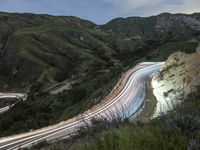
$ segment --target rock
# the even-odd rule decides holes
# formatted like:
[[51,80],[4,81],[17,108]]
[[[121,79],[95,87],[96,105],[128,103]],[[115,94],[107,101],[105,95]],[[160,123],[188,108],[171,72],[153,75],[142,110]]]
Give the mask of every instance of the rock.
[[200,43],[196,50],[197,54],[200,54]]
[[[181,102],[181,98],[182,100],[186,99],[189,94],[196,91],[198,85],[199,87],[200,85],[200,54],[200,44],[197,49],[197,53],[189,54],[184,53],[182,52],[178,52],[171,54],[169,58],[166,60],[165,64],[159,73],[153,78],[152,82],[153,92],[157,99],[158,103],[157,102],[157,107],[155,112],[154,117],[160,114],[161,113],[166,113],[172,109],[174,104],[177,104]],[[166,97],[165,93],[169,93]],[[158,77],[161,77],[158,81]],[[174,91],[175,92],[170,92],[170,91]]]

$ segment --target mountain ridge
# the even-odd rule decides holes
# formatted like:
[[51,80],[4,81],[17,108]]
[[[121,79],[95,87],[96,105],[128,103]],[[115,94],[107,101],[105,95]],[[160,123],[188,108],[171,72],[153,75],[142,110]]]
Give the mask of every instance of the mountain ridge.
[[[194,51],[200,38],[200,14],[198,13],[190,15],[176,14],[176,15],[163,13],[157,16],[145,17],[130,17],[123,19],[115,19],[103,25],[97,25],[87,20],[84,20],[77,17],[72,17],[45,15],[38,15],[27,13],[22,14],[16,13],[0,13],[0,25],[1,29],[0,40],[0,50],[1,58],[0,63],[2,67],[0,69],[2,78],[8,77],[8,80],[12,79],[12,82],[17,80],[22,83],[21,87],[27,87],[27,85],[33,82],[40,82],[46,86],[50,84],[62,81],[81,74],[88,74],[93,66],[96,62],[100,67],[96,67],[96,71],[107,69],[111,66],[126,66],[134,64],[135,60],[150,58],[154,57],[154,55],[160,55],[156,58],[163,60],[162,57],[167,58],[170,54],[161,54],[168,52],[162,52],[164,47],[171,47],[172,44],[179,48],[185,47]],[[9,87],[13,87],[11,82]],[[31,70],[27,71],[29,67],[30,66]],[[187,42],[190,40],[194,40],[191,42]]]

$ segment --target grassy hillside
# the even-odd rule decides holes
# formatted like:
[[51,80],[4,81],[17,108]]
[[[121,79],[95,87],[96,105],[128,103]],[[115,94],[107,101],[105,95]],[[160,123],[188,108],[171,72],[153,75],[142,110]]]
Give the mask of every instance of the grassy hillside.
[[[27,85],[32,83],[36,81],[42,83],[46,85],[56,82],[62,81],[65,79],[70,78],[74,74],[78,75],[86,72],[95,62],[105,66],[106,55],[110,56],[113,52],[109,47],[99,40],[93,37],[89,32],[85,31],[86,30],[95,26],[95,25],[87,21],[82,20],[74,17],[56,17],[44,15],[36,16],[38,15],[25,14],[21,15],[17,14],[16,17],[20,20],[22,24],[24,20],[28,22],[26,26],[30,26],[24,28],[20,26],[16,31],[12,32],[7,39],[2,50],[1,69],[1,76],[6,76],[13,80],[16,80]],[[8,14],[8,19],[12,19],[13,14]],[[12,20],[9,24],[16,23]],[[39,23],[36,26],[33,22]],[[7,14],[2,14],[4,18]],[[32,22],[27,21],[28,19]],[[6,27],[9,28],[8,25]]]
[[[45,87],[50,85],[70,78],[82,74],[88,74],[94,63],[100,65],[98,71],[110,66],[121,65],[126,66],[134,64],[135,60],[149,59],[163,60],[170,55],[169,49],[172,51],[181,49],[187,51],[189,48],[192,52],[200,40],[200,35],[199,14],[187,15],[179,15],[163,14],[156,16],[144,18],[136,17],[123,18],[115,19],[108,23],[102,26],[95,25],[94,23],[74,17],[56,17],[48,15],[18,14],[0,13],[0,25],[1,29],[0,40],[0,50],[1,56],[0,78],[11,82],[7,82],[9,88],[19,88],[23,89],[35,82],[40,82]],[[1,81],[1,89],[5,83]]]

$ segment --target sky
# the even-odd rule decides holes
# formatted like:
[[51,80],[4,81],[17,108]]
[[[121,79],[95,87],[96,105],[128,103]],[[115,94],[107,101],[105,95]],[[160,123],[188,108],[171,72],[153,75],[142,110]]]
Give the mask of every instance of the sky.
[[200,12],[200,0],[0,0],[0,11],[7,12],[16,12],[25,13],[23,12],[42,14],[49,14],[58,16],[62,15],[67,16],[75,16],[92,21],[98,24],[103,24],[115,18],[119,17],[140,16],[144,17],[154,15],[165,12],[176,13],[185,13],[190,14],[196,12]]

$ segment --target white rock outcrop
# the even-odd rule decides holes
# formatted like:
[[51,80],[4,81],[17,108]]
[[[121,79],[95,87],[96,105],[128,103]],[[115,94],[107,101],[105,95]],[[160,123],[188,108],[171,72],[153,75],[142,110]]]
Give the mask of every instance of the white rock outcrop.
[[161,114],[162,113],[166,113],[174,108],[178,102],[179,103],[187,97],[190,93],[195,91],[196,87],[200,85],[200,46],[196,49],[196,53],[191,54],[187,54],[182,52],[178,52],[174,53],[169,57],[159,73],[152,79],[152,82],[153,92],[157,99],[158,103],[154,114],[153,117],[155,117]]

